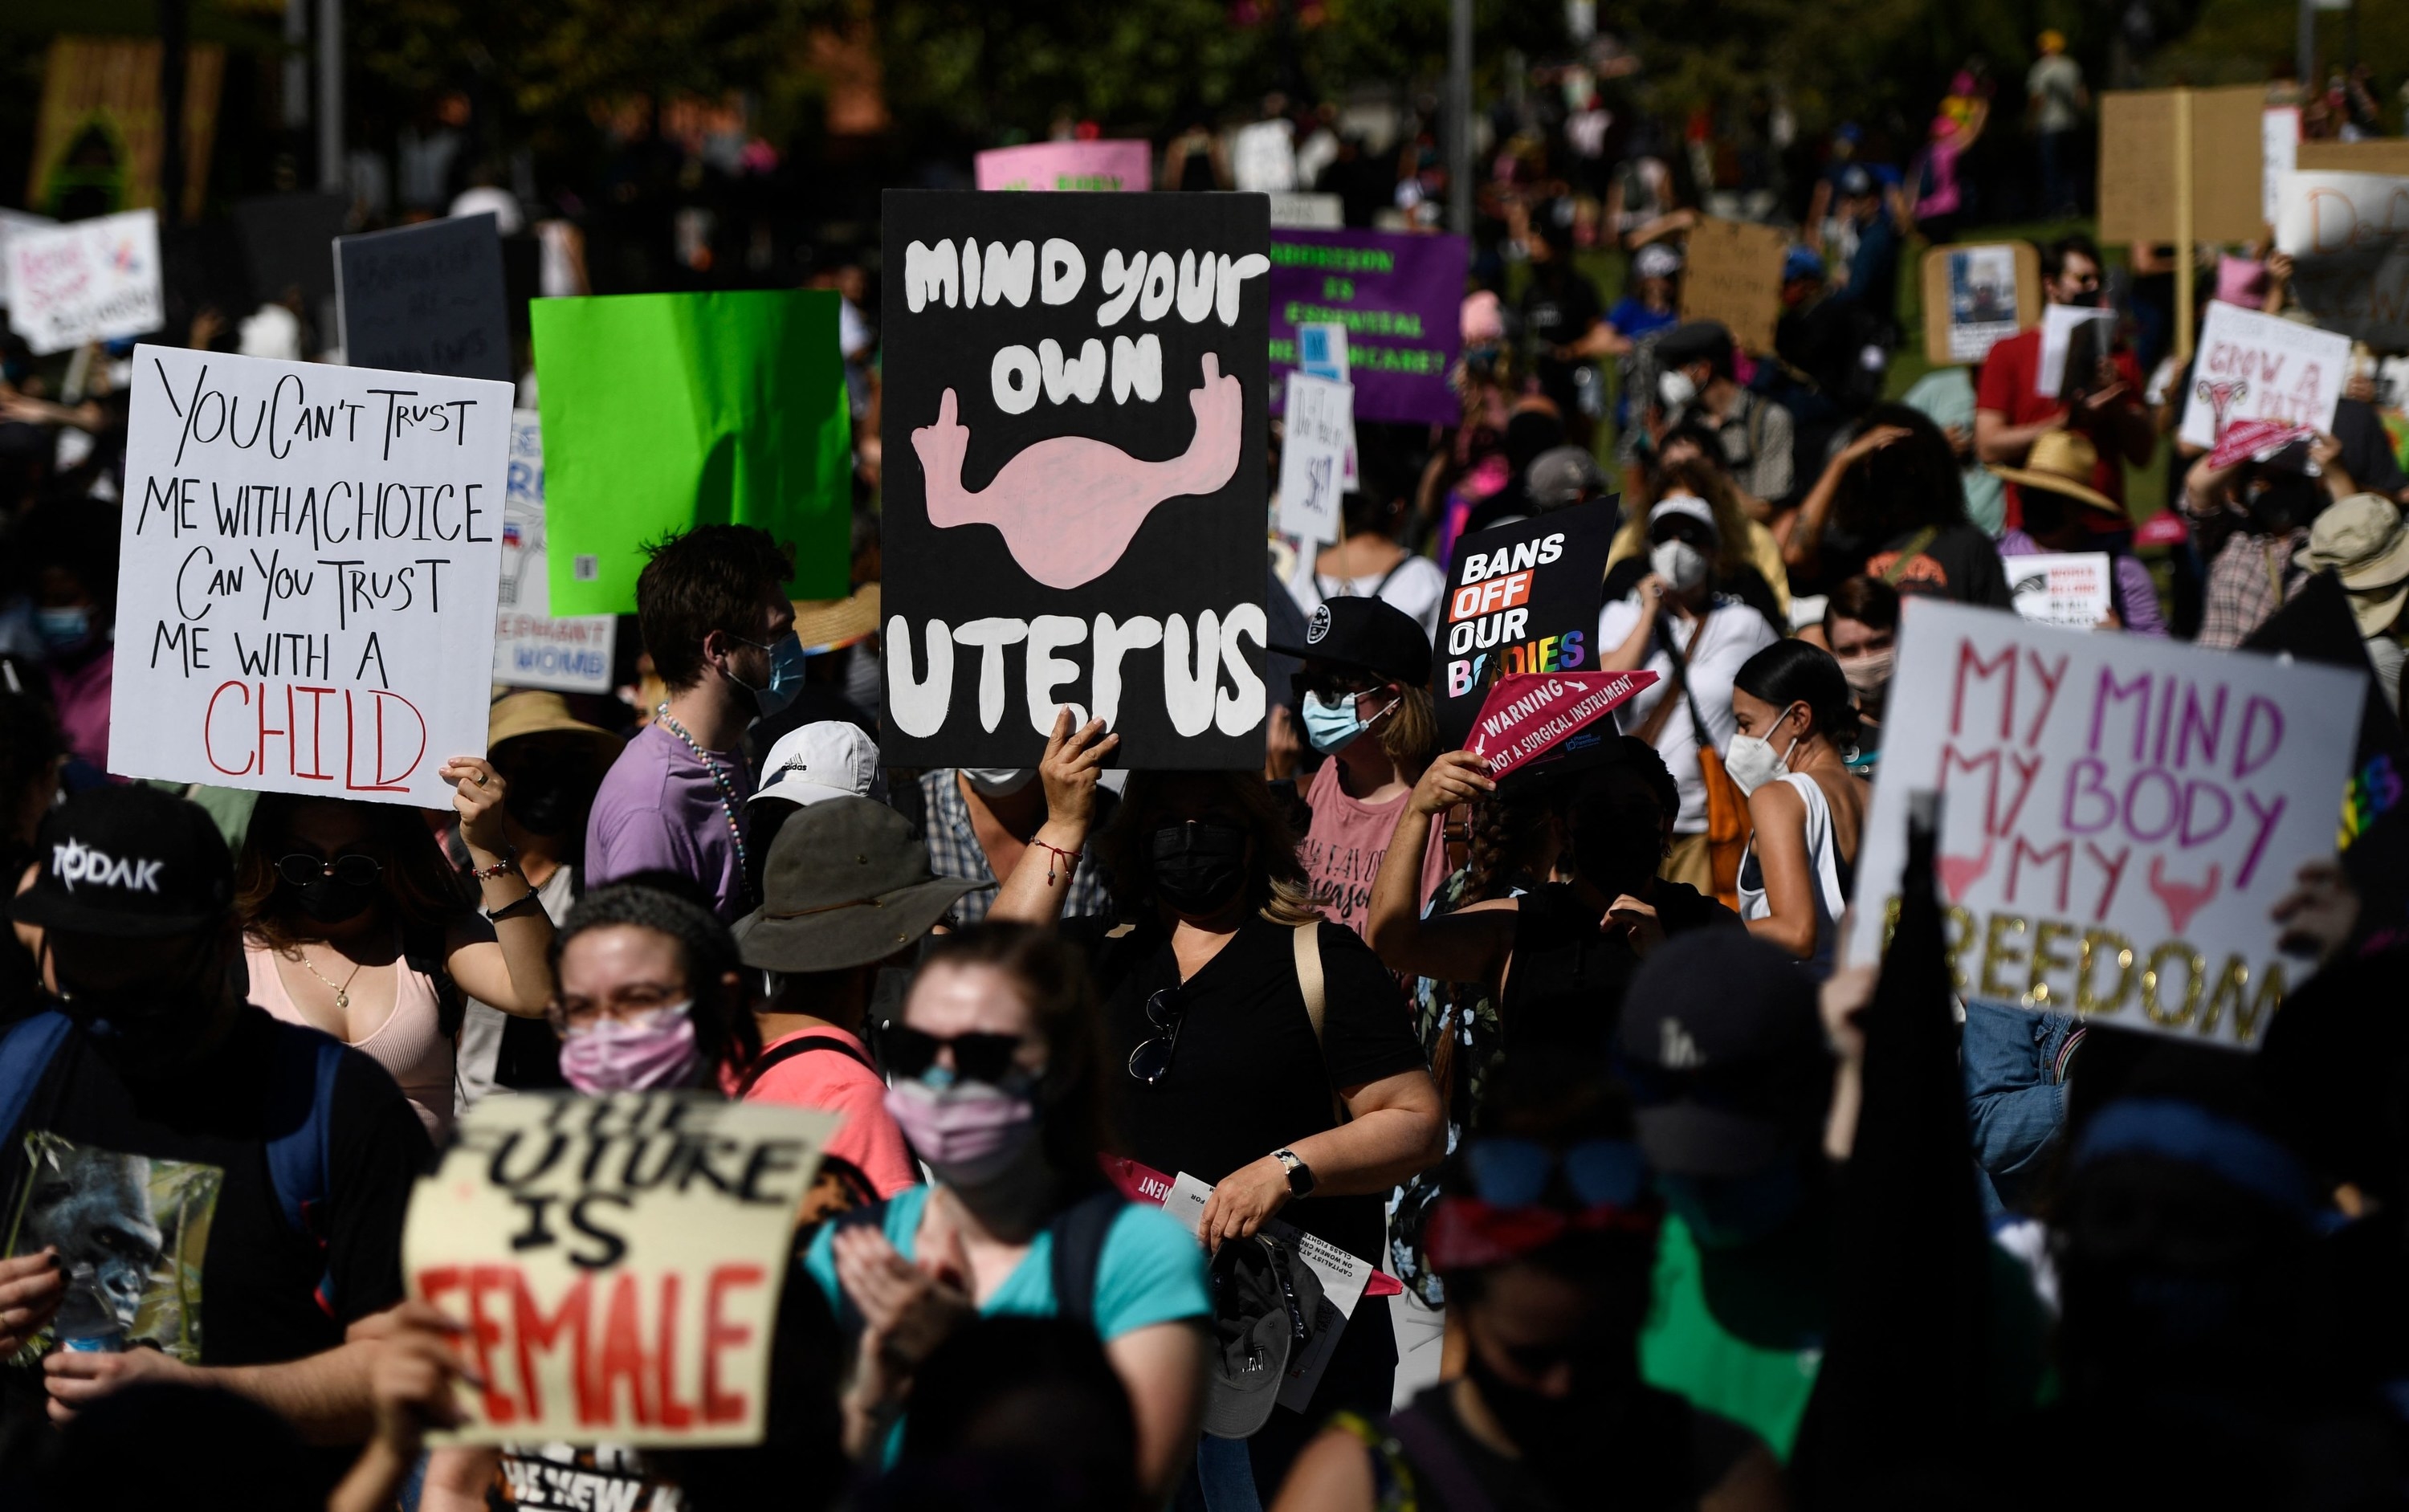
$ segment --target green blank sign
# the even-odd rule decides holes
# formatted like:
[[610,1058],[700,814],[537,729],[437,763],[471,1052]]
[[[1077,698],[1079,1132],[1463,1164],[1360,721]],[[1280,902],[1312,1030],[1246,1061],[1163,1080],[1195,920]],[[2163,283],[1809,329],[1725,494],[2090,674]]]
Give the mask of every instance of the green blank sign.
[[644,543],[700,524],[757,526],[796,549],[791,598],[842,598],[850,587],[850,425],[838,337],[839,295],[832,291],[758,291],[540,299],[530,304],[545,459],[545,530],[551,612],[559,615],[634,612]]

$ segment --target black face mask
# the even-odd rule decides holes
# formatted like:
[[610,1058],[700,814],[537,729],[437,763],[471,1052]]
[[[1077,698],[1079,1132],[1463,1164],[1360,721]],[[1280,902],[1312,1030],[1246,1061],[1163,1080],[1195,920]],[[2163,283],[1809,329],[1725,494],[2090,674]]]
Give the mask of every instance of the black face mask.
[[129,985],[104,990],[80,986],[52,960],[61,1007],[123,1071],[136,1073],[163,1073],[182,1064],[208,1033],[214,1013],[230,989],[237,996],[247,993],[248,972],[238,953],[227,964],[219,954],[197,947],[184,968],[159,981]]
[[278,889],[295,900],[301,912],[313,922],[328,925],[341,923],[358,916],[376,901],[378,890],[374,885],[363,886],[341,883],[331,877],[321,877],[298,887],[287,881],[279,881]]
[[1601,1433],[1611,1436],[1636,1380],[1636,1361],[1627,1358],[1619,1369],[1609,1353],[1575,1360],[1573,1390],[1560,1398],[1504,1380],[1477,1346],[1467,1351],[1466,1374],[1494,1418],[1521,1451],[1523,1463],[1546,1485],[1567,1497],[1566,1505],[1580,1505],[1595,1490]]
[[1609,899],[1623,893],[1638,894],[1656,871],[1663,851],[1660,820],[1653,804],[1628,803],[1620,805],[1592,804],[1575,808],[1571,842],[1576,872]]
[[584,806],[582,794],[552,775],[532,771],[510,780],[504,803],[510,817],[531,834],[552,838],[568,832],[579,825]]
[[1192,916],[1215,914],[1233,900],[1246,879],[1247,832],[1237,826],[1213,821],[1193,821],[1159,827],[1150,839],[1155,894],[1176,912]]

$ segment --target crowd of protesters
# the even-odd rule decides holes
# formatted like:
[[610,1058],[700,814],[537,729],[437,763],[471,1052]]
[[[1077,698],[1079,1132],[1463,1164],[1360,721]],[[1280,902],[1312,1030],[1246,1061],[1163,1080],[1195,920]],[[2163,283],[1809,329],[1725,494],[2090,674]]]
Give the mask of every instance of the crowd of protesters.
[[[1910,597],[2011,610],[2016,557],[2081,549],[2113,558],[2104,632],[2238,647],[2321,573],[2339,579],[2380,691],[2397,708],[2409,564],[2401,433],[2356,385],[2332,426],[2263,456],[2190,451],[2171,438],[2186,377],[2127,296],[2113,343],[2045,396],[2038,327],[1886,400],[1902,255],[1976,212],[1968,156],[1996,139],[1985,79],[1956,79],[1908,171],[1844,131],[1796,210],[1773,352],[1677,314],[1698,175],[1691,152],[1608,140],[1605,66],[1565,81],[1563,118],[1503,137],[1465,308],[1458,426],[1364,425],[1337,542],[1267,542],[1267,585],[1315,629],[1288,641],[1260,770],[1120,770],[1113,733],[1065,710],[1031,768],[901,770],[881,765],[875,345],[855,284],[858,515],[848,598],[795,604],[781,543],[748,526],[703,526],[650,547],[615,698],[497,689],[486,754],[452,756],[450,812],[118,781],[106,775],[123,382],[96,350],[71,407],[9,391],[0,409],[20,575],[0,628],[0,854],[17,880],[0,981],[0,1505],[35,1506],[859,1508],[1554,1509],[2067,1505],[2380,1506],[2409,1496],[2409,1331],[2393,1293],[2409,1248],[2409,1045],[2396,1003],[2409,914],[2401,838],[2380,826],[2302,875],[2277,917],[2305,972],[2253,1057],[1955,999],[1926,831],[1913,834],[1894,945],[1880,964],[1846,958],[1877,770]],[[406,1296],[400,1240],[412,1184],[481,1099],[675,1090],[838,1114],[781,1288],[766,1436],[745,1447],[641,1452],[617,1444],[428,1445],[477,1389],[450,1318]],[[1550,758],[1504,774],[1441,744],[1429,674],[1450,552],[1466,532],[1621,494],[1596,665],[1658,681]],[[1162,152],[1164,188],[1321,189],[1365,220],[1431,225],[1446,185],[1427,139],[1375,163],[1331,114],[1273,106],[1235,135],[1184,131]],[[1360,1298],[1301,1404],[1274,1404],[1261,1360],[1304,1349],[1320,1294],[1296,1234],[1405,1282]],[[2046,207],[2074,203],[2083,76],[2045,36],[2026,113]],[[2118,275],[2072,233],[2038,249],[2049,303],[2113,302]],[[1444,1310],[1439,1379],[1401,1393],[1395,1310]],[[1193,1234],[1119,1179],[1138,1167],[1211,1185]],[[2172,526],[2143,540],[2131,475],[2166,453]],[[1621,261],[1627,293],[1608,305],[1587,269]],[[2284,308],[2279,258],[2255,298]]]

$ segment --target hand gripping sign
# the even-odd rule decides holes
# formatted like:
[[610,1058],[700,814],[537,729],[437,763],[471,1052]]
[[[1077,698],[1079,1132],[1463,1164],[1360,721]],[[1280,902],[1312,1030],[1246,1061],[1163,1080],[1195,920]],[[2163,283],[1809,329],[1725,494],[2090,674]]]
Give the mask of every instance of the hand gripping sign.
[[443,1441],[479,1445],[513,1441],[699,1446],[757,1444],[763,1434],[772,1337],[798,1214],[835,1116],[677,1091],[590,1098],[542,1092],[487,1099],[466,1115],[437,1172],[416,1184],[404,1235],[403,1257],[410,1292],[462,1324],[459,1351],[483,1386],[457,1393],[468,1418]]

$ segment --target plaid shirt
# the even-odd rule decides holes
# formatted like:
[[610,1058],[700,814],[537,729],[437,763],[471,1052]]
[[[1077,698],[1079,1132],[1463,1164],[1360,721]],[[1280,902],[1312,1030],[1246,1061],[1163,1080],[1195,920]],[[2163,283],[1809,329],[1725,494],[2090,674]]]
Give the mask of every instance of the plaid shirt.
[[[978,840],[953,769],[932,769],[919,777],[925,808],[925,840],[932,871],[938,875],[974,881],[980,885],[959,900],[950,915],[959,928],[982,922],[998,895],[999,886]],[[1063,917],[1106,914],[1113,911],[1110,896],[1095,858],[1094,839],[1113,818],[1118,800],[1109,789],[1099,789],[1088,842],[1071,883]]]
[[2310,532],[2301,527],[2283,537],[2239,531],[2229,539],[2209,568],[2204,589],[2201,625],[2195,643],[2206,649],[2228,650],[2237,647],[2305,583],[2308,573],[2295,563],[2296,554],[2306,546]]

